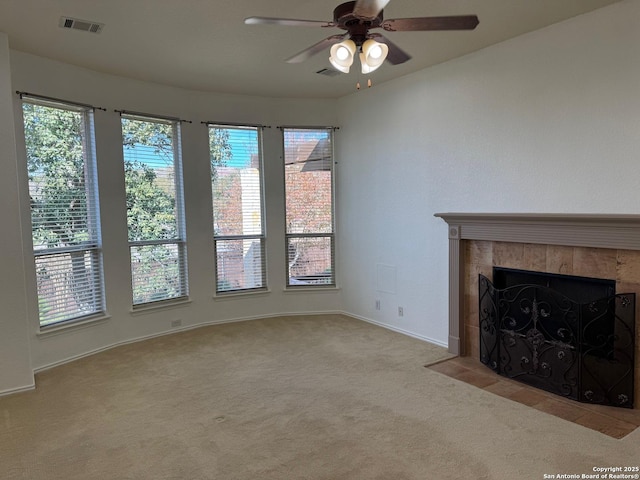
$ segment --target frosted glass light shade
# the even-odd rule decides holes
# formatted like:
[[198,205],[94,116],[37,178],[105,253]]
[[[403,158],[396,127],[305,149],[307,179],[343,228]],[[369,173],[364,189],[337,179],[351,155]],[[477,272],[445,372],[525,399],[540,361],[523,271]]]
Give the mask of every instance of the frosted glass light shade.
[[344,73],[348,73],[351,66],[354,60],[354,56],[356,51],[356,44],[352,40],[348,39],[336,44],[331,47],[329,60],[333,67]]
[[360,58],[362,69],[362,73],[365,74],[372,72],[381,66],[388,54],[388,47],[386,44],[377,42],[372,39],[367,39],[362,46],[362,53],[360,54]]

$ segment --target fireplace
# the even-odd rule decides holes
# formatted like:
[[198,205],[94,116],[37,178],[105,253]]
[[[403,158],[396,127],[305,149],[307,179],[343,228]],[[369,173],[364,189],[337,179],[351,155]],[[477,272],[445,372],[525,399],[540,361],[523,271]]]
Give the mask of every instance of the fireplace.
[[[435,215],[446,221],[449,247],[448,269],[449,313],[449,351],[454,354],[479,359],[479,274],[492,279],[494,266],[523,270],[597,278],[615,279],[617,291],[640,294],[640,215],[626,214],[569,214],[503,213],[441,213]],[[640,302],[636,302],[635,312],[634,393],[636,408],[640,408],[638,400],[640,396]]]
[[493,267],[493,282],[483,274],[479,274],[479,360],[498,374],[573,400],[588,403],[633,408],[634,382],[635,293],[615,294],[615,280],[584,277]]

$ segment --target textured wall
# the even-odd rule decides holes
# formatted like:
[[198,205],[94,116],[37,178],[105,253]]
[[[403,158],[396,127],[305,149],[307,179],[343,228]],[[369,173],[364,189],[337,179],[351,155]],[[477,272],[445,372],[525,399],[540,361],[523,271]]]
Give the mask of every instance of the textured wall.
[[[624,1],[388,83],[343,98],[341,129],[338,134],[340,167],[338,179],[339,243],[347,312],[442,343],[447,343],[447,225],[432,215],[444,212],[640,213],[638,161],[640,119],[640,58],[635,50],[640,41],[640,1]],[[394,266],[397,273],[397,294],[378,291],[376,283],[376,265]],[[404,317],[397,316],[398,306],[404,306]],[[381,299],[381,310],[375,310],[376,297]]]

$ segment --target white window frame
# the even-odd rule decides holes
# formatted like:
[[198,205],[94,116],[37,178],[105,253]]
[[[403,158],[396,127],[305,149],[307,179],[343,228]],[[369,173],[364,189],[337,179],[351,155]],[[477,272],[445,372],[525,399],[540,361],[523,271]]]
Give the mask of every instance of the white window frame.
[[[97,162],[95,146],[94,107],[77,103],[24,93],[20,93],[23,105],[27,104],[76,112],[82,115],[83,129],[82,139],[83,161],[85,173],[85,191],[87,202],[87,227],[92,237],[86,241],[62,247],[48,248],[35,248],[32,235],[32,247],[36,272],[36,284],[39,284],[38,277],[38,261],[61,255],[71,255],[84,252],[86,265],[86,254],[90,258],[91,268],[96,270],[90,277],[91,281],[88,285],[93,305],[90,312],[83,312],[57,320],[43,321],[43,310],[41,305],[39,288],[37,289],[39,320],[39,331],[43,332],[49,329],[76,323],[84,323],[91,320],[105,317],[105,301],[103,259],[97,172]],[[30,228],[33,233],[33,220],[30,214]],[[64,300],[64,295],[59,295],[57,299]]]
[[[337,288],[336,276],[335,217],[335,164],[334,139],[335,127],[281,126],[280,129],[282,133],[282,143],[283,153],[282,157],[283,179],[286,178],[286,149],[285,134],[287,130],[306,130],[310,132],[328,132],[331,145],[331,158],[330,163],[331,179],[330,186],[331,190],[330,194],[331,202],[331,233],[317,233],[313,232],[301,233],[291,233],[287,231],[288,227],[285,220],[285,254],[286,282],[285,287],[287,290],[304,289],[316,289]],[[331,257],[330,264],[331,274],[327,282],[323,281],[324,277],[319,276],[314,276],[309,282],[297,283],[292,283],[290,256],[292,242],[298,239],[320,239],[328,238],[330,242],[330,253]],[[285,183],[284,194],[284,218],[287,219],[287,190]]]
[[[181,130],[181,120],[176,118],[160,116],[136,112],[120,111],[121,118],[125,119],[171,125],[172,129],[172,141],[175,195],[176,225],[177,238],[165,239],[127,241],[129,246],[132,287],[132,299],[133,309],[143,309],[183,302],[188,300],[189,296],[186,231],[182,161]],[[134,248],[150,246],[173,246],[177,248],[180,288],[180,294],[169,298],[139,302],[135,302],[134,286],[135,282],[133,272],[132,253]]]
[[[259,172],[261,230],[261,234],[239,235],[217,235],[215,231],[215,209],[213,213],[214,258],[215,260],[215,294],[221,296],[242,293],[263,292],[268,290],[267,279],[266,240],[264,185],[263,158],[263,126],[259,125],[235,124],[230,124],[215,122],[207,122],[208,132],[208,136],[210,139],[211,130],[216,128],[221,129],[255,130],[257,137]],[[261,281],[262,285],[258,287],[253,287],[220,289],[220,283],[221,279],[219,276],[220,266],[218,263],[218,243],[226,241],[252,241],[257,240],[260,244],[261,266]],[[212,186],[212,196],[213,194],[213,183]]]

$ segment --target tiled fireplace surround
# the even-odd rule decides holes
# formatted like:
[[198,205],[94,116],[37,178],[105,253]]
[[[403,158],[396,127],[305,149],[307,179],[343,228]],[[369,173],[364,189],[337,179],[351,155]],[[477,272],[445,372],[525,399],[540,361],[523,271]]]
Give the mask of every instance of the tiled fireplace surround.
[[602,278],[615,279],[617,293],[636,293],[635,409],[640,407],[640,215],[535,214],[443,213],[435,215],[447,221],[449,237],[449,352],[459,355],[479,359],[478,294],[478,273],[492,279],[492,266],[498,266],[543,272]]

